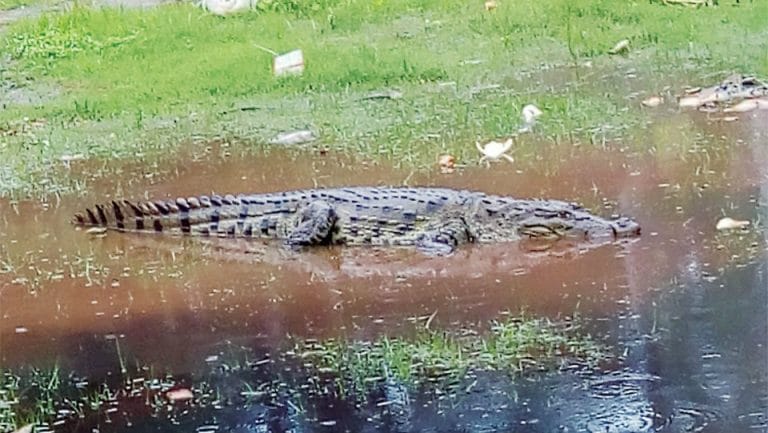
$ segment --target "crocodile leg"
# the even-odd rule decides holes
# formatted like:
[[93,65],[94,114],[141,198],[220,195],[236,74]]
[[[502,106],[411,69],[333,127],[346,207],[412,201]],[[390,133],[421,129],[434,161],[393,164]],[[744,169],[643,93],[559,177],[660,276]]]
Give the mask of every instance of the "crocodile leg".
[[437,227],[426,231],[417,238],[415,244],[417,248],[424,253],[430,255],[447,255],[453,253],[457,246],[463,243],[469,243],[474,241],[474,237],[471,233],[468,225],[463,218],[452,218]]
[[338,218],[336,212],[331,204],[326,201],[317,200],[297,209],[298,219],[298,224],[288,235],[285,241],[286,245],[290,247],[295,247],[316,245],[320,245],[329,243],[335,225]]

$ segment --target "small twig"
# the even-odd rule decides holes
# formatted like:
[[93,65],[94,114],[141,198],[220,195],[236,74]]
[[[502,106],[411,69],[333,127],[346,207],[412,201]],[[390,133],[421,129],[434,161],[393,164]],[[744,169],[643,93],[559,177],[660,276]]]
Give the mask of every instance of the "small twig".
[[429,317],[425,324],[425,329],[429,330],[431,323],[436,316],[438,310],[435,310]]

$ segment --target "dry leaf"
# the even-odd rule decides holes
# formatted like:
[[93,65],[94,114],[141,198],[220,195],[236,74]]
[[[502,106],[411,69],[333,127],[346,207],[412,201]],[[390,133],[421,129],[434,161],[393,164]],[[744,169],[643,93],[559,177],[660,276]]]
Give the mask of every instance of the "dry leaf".
[[490,11],[495,9],[498,7],[498,3],[496,1],[492,0],[487,0],[489,1],[485,1],[484,5],[486,11]]
[[447,154],[439,156],[438,161],[439,166],[445,168],[454,168],[455,166],[455,157],[451,155]]
[[455,168],[455,157],[451,155],[446,154],[439,156],[438,160],[438,164],[442,174],[449,174],[453,172]]
[[744,220],[735,220],[729,217],[726,217],[719,220],[716,225],[716,230],[724,230],[737,229],[746,227],[750,225],[750,221]]

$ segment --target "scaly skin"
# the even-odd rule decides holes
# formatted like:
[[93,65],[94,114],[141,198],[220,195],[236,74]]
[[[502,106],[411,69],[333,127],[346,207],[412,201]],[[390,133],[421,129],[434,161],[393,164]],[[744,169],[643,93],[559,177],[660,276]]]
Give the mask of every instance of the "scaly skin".
[[592,214],[577,205],[557,200],[521,200],[477,192],[439,188],[397,188],[352,187],[346,188],[303,190],[266,194],[191,197],[147,202],[114,201],[107,205],[98,205],[74,216],[74,223],[83,226],[93,226],[129,232],[158,232],[182,235],[282,239],[290,246],[305,246],[329,244],[364,245],[413,245],[426,252],[438,254],[450,253],[459,244],[474,242],[483,243],[513,241],[525,238],[602,240],[638,236],[640,232],[639,224],[627,218],[608,220]]
[[747,76],[739,74],[735,74],[728,77],[719,84],[703,89],[699,93],[699,97],[703,103],[707,104],[716,103],[729,102],[737,99],[752,98],[756,98],[764,96],[768,96],[768,84],[752,76]]

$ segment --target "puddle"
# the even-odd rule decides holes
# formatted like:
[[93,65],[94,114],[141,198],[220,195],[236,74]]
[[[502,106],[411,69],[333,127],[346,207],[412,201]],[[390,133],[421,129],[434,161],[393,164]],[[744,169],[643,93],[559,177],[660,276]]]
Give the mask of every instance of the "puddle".
[[[725,125],[695,113],[660,118],[648,131],[648,152],[632,154],[616,142],[605,149],[541,142],[534,155],[516,155],[517,163],[465,168],[453,174],[413,173],[331,154],[321,155],[300,152],[234,153],[224,158],[217,150],[172,166],[143,163],[116,165],[73,160],[71,167],[89,181],[86,197],[64,197],[56,204],[0,202],[0,367],[53,366],[94,379],[119,376],[121,362],[188,380],[233,381],[231,389],[242,386],[242,373],[258,383],[279,381],[284,385],[268,399],[233,405],[200,404],[169,409],[161,416],[139,405],[111,418],[65,424],[61,431],[179,431],[586,431],[603,432],[764,431],[768,426],[768,407],[766,239],[763,224],[768,196],[768,118],[745,117],[743,122]],[[531,253],[514,243],[464,248],[451,257],[430,258],[408,249],[324,248],[295,254],[268,244],[113,234],[97,239],[73,228],[68,219],[80,208],[115,197],[158,198],[208,193],[267,192],[301,188],[370,185],[438,185],[522,197],[558,198],[580,202],[600,214],[632,214],[643,227],[643,237],[631,243]],[[557,373],[532,373],[516,379],[500,373],[479,372],[466,379],[462,392],[446,395],[413,391],[406,397],[385,389],[362,404],[328,396],[298,397],[308,384],[271,362],[227,378],[217,360],[230,347],[247,348],[253,362],[285,349],[287,338],[369,340],[379,335],[402,335],[427,316],[433,329],[450,329],[495,320],[503,313],[524,310],[530,315],[557,318],[580,315],[593,335],[616,348],[616,364],[595,370],[576,366]],[[752,231],[716,233],[715,222],[725,215],[753,221]]]

